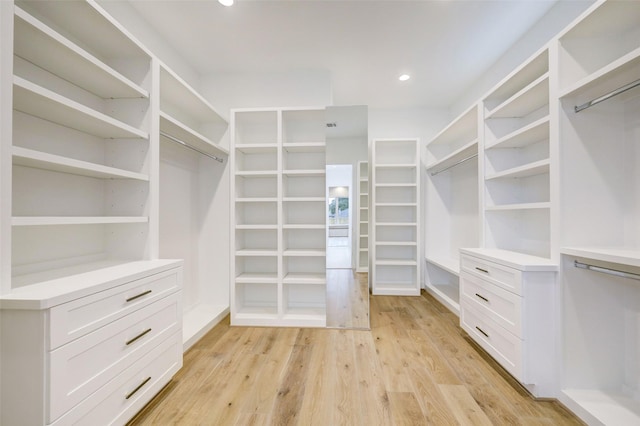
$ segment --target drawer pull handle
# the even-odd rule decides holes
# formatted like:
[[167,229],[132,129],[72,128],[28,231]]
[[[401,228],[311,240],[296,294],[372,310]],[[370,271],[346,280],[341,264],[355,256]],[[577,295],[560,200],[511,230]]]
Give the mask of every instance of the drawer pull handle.
[[151,380],[151,377],[148,377],[132,391],[128,394],[126,395],[125,399],[127,400],[129,399],[145,385]]
[[476,329],[486,337],[489,338],[489,335],[479,327],[477,326],[475,326]]
[[481,299],[485,301],[485,302],[489,302],[489,300],[485,297],[477,293],[475,293],[476,296]]
[[126,343],[127,346],[133,343],[139,339],[141,338],[152,330],[153,329],[149,328],[135,337],[128,341]]
[[488,275],[489,271],[488,270],[477,267],[475,267],[475,269],[484,273],[487,273]]
[[151,293],[152,291],[153,290],[148,290],[135,296],[131,297],[127,299],[126,298],[126,302],[130,302],[146,295]]

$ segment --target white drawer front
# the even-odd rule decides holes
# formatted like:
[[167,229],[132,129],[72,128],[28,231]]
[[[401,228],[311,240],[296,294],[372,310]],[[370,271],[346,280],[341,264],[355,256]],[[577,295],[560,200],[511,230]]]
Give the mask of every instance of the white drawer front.
[[80,337],[153,302],[180,288],[180,275],[181,267],[147,277],[61,305],[52,308],[50,312],[50,340],[49,349],[52,350],[64,344]]
[[50,402],[49,421],[54,420],[92,393],[98,390],[114,377],[143,356],[158,342],[181,329],[181,314],[179,292],[169,296],[130,314],[92,333],[50,352]]
[[460,279],[461,294],[468,304],[472,305],[510,332],[521,338],[525,338],[522,334],[522,297],[501,288],[489,282],[467,272],[461,272]]
[[482,259],[466,255],[461,256],[461,269],[470,273],[481,277],[507,290],[519,295],[522,295],[521,282],[522,282],[521,271]]
[[518,380],[522,381],[522,341],[518,338],[501,327],[479,312],[469,306],[467,302],[463,300],[461,306],[461,313],[460,320],[462,328],[501,365]]
[[134,364],[83,401],[52,424],[56,426],[79,425],[123,425],[142,409],[146,403],[170,381],[173,376],[182,366],[182,333],[176,333],[163,341],[153,348]]

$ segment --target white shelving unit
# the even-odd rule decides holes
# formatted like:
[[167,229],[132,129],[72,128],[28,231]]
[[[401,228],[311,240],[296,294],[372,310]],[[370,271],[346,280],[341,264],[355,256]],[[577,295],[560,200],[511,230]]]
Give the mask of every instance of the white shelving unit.
[[156,62],[160,85],[159,114],[160,148],[159,223],[159,257],[184,259],[183,306],[183,346],[185,351],[229,313],[229,293],[227,279],[220,271],[226,269],[226,262],[219,256],[214,255],[216,244],[226,236],[226,228],[218,226],[221,218],[214,215],[219,211],[224,211],[227,200],[217,195],[216,185],[220,184],[226,166],[228,150],[217,143],[227,129],[227,123],[199,93],[166,65]]
[[[640,287],[636,278],[640,271],[640,206],[637,195],[640,188],[640,160],[638,148],[640,141],[640,86],[576,112],[575,108],[637,80],[640,73],[640,5],[636,2],[609,2],[597,3],[559,36],[559,55],[560,138],[562,142],[561,171],[562,175],[561,236],[563,307],[563,371],[560,400],[590,424],[640,424],[640,351],[638,341],[640,326]],[[592,265],[587,269],[577,267],[583,265]]]
[[556,180],[552,166],[554,148],[550,134],[550,123],[556,119],[550,112],[550,87],[549,50],[544,48],[503,80],[484,99],[484,149],[482,158],[484,182],[484,231],[485,247],[518,252],[549,259],[552,255],[552,224],[556,208],[551,189]]
[[234,325],[310,326],[323,327],[326,323],[326,274],[325,163],[324,108],[274,108],[259,110],[234,110],[232,121],[232,193],[236,198],[231,207],[231,216],[234,221],[235,235],[231,248],[236,260],[231,265],[231,320]]
[[357,178],[358,186],[358,211],[357,224],[358,222],[357,237],[357,257],[356,272],[368,272],[369,270],[369,216],[369,163],[366,161],[360,161],[358,164]]
[[371,250],[371,271],[372,293],[378,295],[420,295],[421,250],[420,235],[420,147],[417,139],[374,139],[371,146],[371,177],[370,192],[372,208],[370,234],[372,239]]
[[425,192],[426,201],[425,232],[425,257],[426,261],[425,288],[435,297],[453,312],[459,315],[459,282],[460,264],[459,249],[465,247],[479,247],[479,236],[478,163],[479,135],[480,107],[476,104],[455,119],[427,144],[427,178]]

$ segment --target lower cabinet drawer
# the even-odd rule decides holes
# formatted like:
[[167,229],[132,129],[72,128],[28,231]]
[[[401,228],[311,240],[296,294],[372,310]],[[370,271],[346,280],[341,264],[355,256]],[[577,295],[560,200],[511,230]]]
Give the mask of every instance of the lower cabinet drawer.
[[56,426],[79,425],[123,425],[139,411],[170,381],[173,376],[182,366],[182,335],[178,332],[158,344],[136,362],[83,401],[52,424]]
[[178,268],[156,274],[82,298],[51,308],[49,324],[50,332],[50,340],[49,349],[53,350],[69,342],[93,331],[178,290],[180,283],[182,268]]
[[519,295],[522,295],[522,272],[518,270],[482,259],[467,255],[461,256],[461,271],[465,271],[481,277],[507,290]]
[[520,338],[525,338],[522,334],[522,297],[501,288],[487,281],[463,271],[460,275],[460,288],[461,296],[467,303],[472,305],[482,312],[495,322]]
[[484,349],[511,374],[521,382],[523,378],[522,351],[523,342],[517,337],[507,331],[480,312],[471,307],[464,299],[461,304],[461,313],[460,320],[462,328]]
[[160,341],[181,330],[181,312],[180,293],[177,292],[128,315],[79,339],[50,352],[49,359],[51,376],[49,384],[50,388],[49,422],[53,421],[94,392],[98,390],[117,375],[141,358]]

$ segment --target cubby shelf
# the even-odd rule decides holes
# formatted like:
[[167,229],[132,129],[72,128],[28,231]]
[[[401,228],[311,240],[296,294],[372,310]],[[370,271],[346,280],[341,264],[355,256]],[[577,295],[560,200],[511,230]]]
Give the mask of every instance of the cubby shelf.
[[298,284],[305,285],[303,284],[314,285],[326,285],[326,274],[322,273],[315,273],[317,274],[309,273],[289,273],[283,277],[283,284]]
[[292,177],[322,177],[326,175],[326,170],[283,170],[282,173],[283,176]]
[[14,27],[15,35],[14,54],[19,57],[53,73],[63,79],[72,82],[76,85],[104,99],[115,98],[148,98],[148,91],[140,87],[118,72],[25,11],[16,5]]
[[252,257],[269,256],[277,256],[278,254],[277,250],[257,249],[244,249],[242,250],[238,250],[235,252],[236,256],[248,256]]
[[489,175],[485,176],[485,180],[501,179],[506,178],[520,178],[533,176],[546,173],[549,173],[550,161],[549,159],[545,159],[518,167],[513,168]]
[[278,278],[276,273],[243,273],[235,277],[235,283],[258,283],[273,284],[277,284]]
[[517,130],[502,137],[491,144],[484,145],[486,150],[501,148],[520,148],[537,142],[549,138],[549,127],[550,117],[547,115]]
[[314,143],[289,143],[283,144],[283,148],[286,152],[297,153],[317,153],[324,152],[326,148],[326,144],[323,142],[316,142]]
[[141,173],[137,173],[129,171],[101,165],[73,159],[66,157],[15,146],[13,148],[13,164],[28,167],[89,177],[109,179],[129,179],[145,181],[149,181],[149,176]]
[[548,73],[546,73],[532,82],[526,87],[512,96],[503,103],[487,113],[486,119],[497,118],[501,118],[522,117],[540,108],[549,103],[549,78]]
[[52,91],[28,81],[18,76],[14,76],[14,109],[22,112],[90,134],[104,138],[135,138],[148,139],[148,133],[121,122],[113,118],[60,95]]

